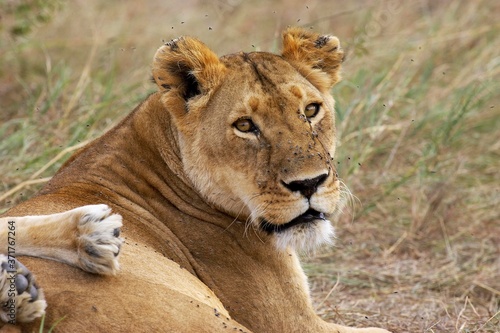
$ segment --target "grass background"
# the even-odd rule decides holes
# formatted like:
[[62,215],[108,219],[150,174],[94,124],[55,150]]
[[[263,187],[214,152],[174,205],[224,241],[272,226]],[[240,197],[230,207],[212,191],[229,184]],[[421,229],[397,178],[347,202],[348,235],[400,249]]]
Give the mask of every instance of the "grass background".
[[220,55],[241,50],[279,51],[280,32],[288,25],[313,26],[315,30],[338,35],[347,53],[344,69],[344,80],[331,91],[336,98],[339,139],[337,161],[340,175],[356,197],[337,222],[338,239],[335,248],[323,250],[305,260],[315,306],[325,319],[356,326],[382,326],[398,332],[500,332],[500,88],[500,3],[494,0],[462,1],[315,1],[311,0],[261,1],[220,0],[210,2],[198,0],[169,1],[39,0],[3,0],[0,4],[0,212],[34,194],[76,148],[101,134],[122,118],[155,87],[149,82],[151,57],[162,42],[183,35],[192,35],[201,39]]

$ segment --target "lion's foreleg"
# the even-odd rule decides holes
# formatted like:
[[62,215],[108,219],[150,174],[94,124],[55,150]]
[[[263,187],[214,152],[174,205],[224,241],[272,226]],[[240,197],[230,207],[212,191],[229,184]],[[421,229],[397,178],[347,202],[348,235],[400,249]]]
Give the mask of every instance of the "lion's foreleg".
[[119,236],[122,219],[120,215],[111,214],[111,209],[106,205],[88,205],[61,213],[48,215],[13,217],[0,218],[0,252],[12,257],[24,255],[50,259],[66,263],[92,273],[105,274],[115,274],[119,267],[117,255],[118,256],[123,241]]

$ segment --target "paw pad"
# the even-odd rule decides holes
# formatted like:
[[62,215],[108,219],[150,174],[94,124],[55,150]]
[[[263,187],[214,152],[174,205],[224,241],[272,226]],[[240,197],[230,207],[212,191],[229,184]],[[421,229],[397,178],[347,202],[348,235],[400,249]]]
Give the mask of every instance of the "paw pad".
[[14,321],[21,322],[29,322],[44,314],[46,306],[42,290],[38,286],[35,281],[34,275],[20,262],[16,259],[10,259],[3,255],[0,255],[1,266],[0,275],[0,302],[2,305],[0,309],[0,319],[6,322],[10,322]]

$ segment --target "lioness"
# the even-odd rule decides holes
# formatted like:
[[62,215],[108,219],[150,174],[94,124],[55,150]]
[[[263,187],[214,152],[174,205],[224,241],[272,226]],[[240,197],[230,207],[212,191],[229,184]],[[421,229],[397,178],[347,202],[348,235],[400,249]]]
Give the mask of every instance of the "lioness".
[[[55,328],[61,332],[305,332],[348,332],[383,333],[388,331],[376,328],[354,329],[325,322],[314,313],[305,276],[295,252],[313,248],[332,239],[333,230],[329,220],[339,209],[340,185],[332,161],[335,151],[334,101],[328,90],[339,81],[343,53],[336,37],[324,36],[299,28],[289,28],[283,34],[283,48],[281,56],[265,52],[239,53],[218,57],[206,46],[194,38],[182,37],[165,44],[155,53],[152,73],[159,90],[151,95],[114,128],[73,155],[38,195],[8,211],[1,223],[16,225],[17,253],[32,256],[22,258],[23,263],[37,274],[37,280],[44,289],[48,305],[46,323],[65,317]],[[123,220],[124,242],[120,257],[121,271],[113,277],[117,264],[114,260],[120,249],[120,216]],[[38,289],[23,265],[15,262],[16,270],[29,277],[24,293]],[[33,331],[40,324],[36,321],[22,327]],[[3,227],[3,241],[9,228]],[[89,274],[82,270],[109,275]]]

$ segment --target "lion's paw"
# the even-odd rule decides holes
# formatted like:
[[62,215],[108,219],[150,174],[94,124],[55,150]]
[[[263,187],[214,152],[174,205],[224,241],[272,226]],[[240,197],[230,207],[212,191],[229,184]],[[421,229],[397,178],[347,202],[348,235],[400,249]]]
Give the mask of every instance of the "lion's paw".
[[0,255],[0,260],[1,264],[0,269],[0,319],[5,322],[29,322],[44,315],[47,304],[44,298],[43,291],[37,286],[33,274],[21,263],[16,259],[8,257],[4,255]]
[[81,215],[77,225],[78,233],[77,240],[78,254],[81,268],[89,272],[93,273],[109,275],[115,275],[119,267],[118,257],[123,241],[120,237],[120,228],[122,225],[122,217],[117,214],[111,214],[111,210],[107,205],[102,204],[98,205],[89,205],[78,208]]

